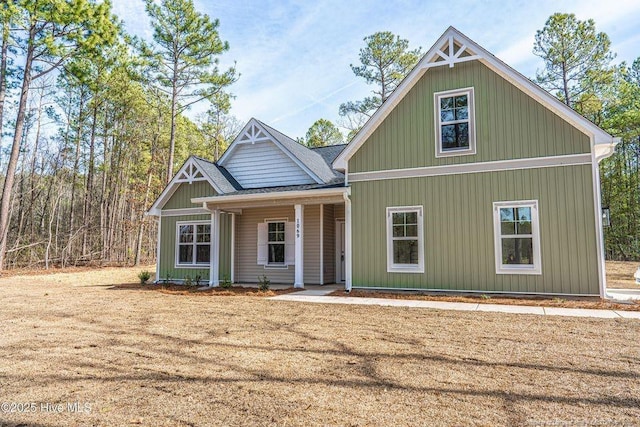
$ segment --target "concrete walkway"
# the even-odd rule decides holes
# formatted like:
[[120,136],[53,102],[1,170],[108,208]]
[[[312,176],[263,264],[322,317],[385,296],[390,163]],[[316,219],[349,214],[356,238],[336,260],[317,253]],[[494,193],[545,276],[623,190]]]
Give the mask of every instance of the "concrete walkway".
[[392,299],[327,296],[336,289],[332,287],[313,287],[315,288],[269,298],[273,300],[314,303],[360,305],[372,305],[398,307],[426,308],[444,310],[492,312],[560,316],[588,317],[595,318],[630,318],[640,320],[640,312],[636,311],[607,310],[595,309],[582,309],[549,307],[471,303]]

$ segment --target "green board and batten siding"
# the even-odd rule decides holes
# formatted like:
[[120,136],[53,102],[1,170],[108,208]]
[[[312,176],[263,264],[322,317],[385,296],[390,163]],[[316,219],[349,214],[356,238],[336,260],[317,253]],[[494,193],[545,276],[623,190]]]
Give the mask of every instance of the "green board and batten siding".
[[[176,268],[175,261],[176,230],[177,222],[184,221],[211,221],[211,214],[196,215],[162,216],[161,221],[161,241],[159,263],[160,281],[169,278],[175,280],[184,280],[188,277],[193,281],[198,275],[205,284],[209,282],[209,266],[202,266],[202,268]],[[209,183],[205,181],[197,181],[192,183],[181,183],[169,200],[163,205],[163,211],[174,209],[197,208],[190,200],[196,197],[212,196],[216,194]],[[231,269],[231,214],[220,214],[220,274],[219,278],[230,277]]]
[[[434,166],[525,158],[590,153],[590,142],[588,137],[478,61],[456,64],[454,68],[438,67],[428,70],[425,74],[349,160],[349,173],[406,168]],[[435,135],[434,92],[474,87],[477,155],[471,155],[439,158],[435,158]]]
[[[351,182],[353,263],[352,270],[352,287],[400,288],[563,294],[599,294],[597,249],[592,170],[591,164],[556,167],[359,182]],[[349,172],[358,172],[585,153],[590,153],[589,138],[477,61],[449,67],[438,67],[428,71],[349,161]],[[538,200],[539,212],[542,275],[496,275],[494,247],[493,201]],[[435,158],[434,92],[474,86],[475,100],[477,155]],[[386,208],[390,206],[415,206],[424,206],[424,273],[387,273]]]

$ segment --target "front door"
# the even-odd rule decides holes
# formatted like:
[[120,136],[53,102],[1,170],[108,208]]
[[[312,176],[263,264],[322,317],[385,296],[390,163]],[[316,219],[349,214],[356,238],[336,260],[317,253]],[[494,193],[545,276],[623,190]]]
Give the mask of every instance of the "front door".
[[337,221],[336,224],[336,282],[344,282],[345,280],[345,221]]

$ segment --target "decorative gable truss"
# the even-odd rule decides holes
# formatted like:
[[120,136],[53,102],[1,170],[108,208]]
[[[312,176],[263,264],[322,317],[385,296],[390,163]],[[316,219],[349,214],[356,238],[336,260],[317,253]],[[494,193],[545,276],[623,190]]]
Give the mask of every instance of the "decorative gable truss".
[[463,42],[459,40],[452,34],[450,34],[444,43],[432,50],[433,54],[426,60],[430,67],[444,65],[448,65],[451,69],[457,63],[480,59],[480,56]]
[[216,192],[218,194],[224,194],[219,187],[215,183],[198,164],[198,160],[194,156],[187,158],[187,160],[169,183],[161,194],[154,203],[147,213],[149,215],[156,216],[160,216],[162,208],[169,200],[182,183],[186,183],[190,184],[201,181],[207,181]]
[[252,123],[250,122],[247,126],[247,128],[240,136],[237,141],[238,144],[249,143],[254,144],[257,142],[264,142],[272,140],[265,132],[256,122]]
[[191,157],[185,164],[175,177],[175,182],[180,183],[186,182],[190,184],[197,181],[206,181],[207,179],[203,174],[195,163]]

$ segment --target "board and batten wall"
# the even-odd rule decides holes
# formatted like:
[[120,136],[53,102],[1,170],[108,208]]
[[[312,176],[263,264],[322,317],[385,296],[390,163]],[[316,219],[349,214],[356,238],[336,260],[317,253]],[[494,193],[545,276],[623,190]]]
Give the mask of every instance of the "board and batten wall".
[[[592,165],[567,166],[357,182],[351,181],[353,262],[352,277],[354,287],[402,288],[561,294],[599,294],[596,228]],[[469,163],[590,153],[589,137],[477,61],[472,61],[449,67],[430,68],[349,161],[349,173]],[[538,200],[542,275],[496,274],[494,244],[493,201]],[[434,92],[474,87],[475,102],[476,154],[441,158],[435,158]],[[387,273],[386,207],[409,206],[420,205],[424,208],[425,273]]]
[[[352,183],[352,196],[353,287],[403,288],[531,293],[570,294],[598,294],[597,248],[590,165],[561,167],[363,182]],[[542,275],[496,274],[494,246],[493,201],[538,200]],[[390,206],[410,206],[423,205],[424,258],[425,270],[423,274],[387,273],[386,230],[386,208]]]
[[[160,234],[161,238],[159,262],[159,280],[163,281],[169,279],[182,281],[188,278],[194,281],[197,275],[206,284],[209,280],[209,266],[187,267],[176,267],[176,232],[177,222],[184,221],[202,221],[211,222],[211,214],[196,215],[162,216]],[[161,209],[165,214],[172,209],[181,209],[198,207],[191,203],[192,198],[216,195],[215,191],[207,181],[196,181],[192,183],[181,183],[174,193]],[[231,214],[221,214],[220,225],[220,279],[231,276]]]
[[[491,161],[576,154],[590,153],[590,142],[587,136],[478,61],[456,64],[454,68],[440,67],[429,69],[352,157],[349,161],[349,173]],[[474,87],[476,142],[476,154],[450,157],[435,158],[435,131],[434,92]]]

